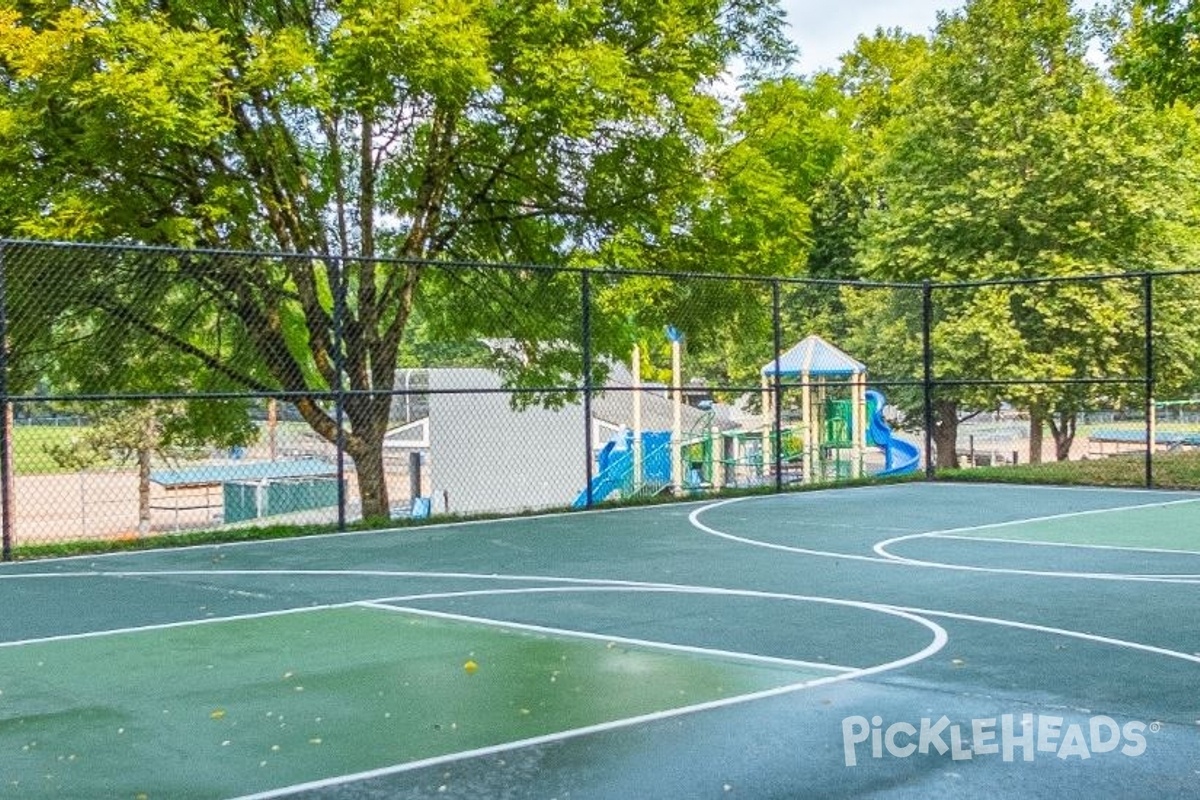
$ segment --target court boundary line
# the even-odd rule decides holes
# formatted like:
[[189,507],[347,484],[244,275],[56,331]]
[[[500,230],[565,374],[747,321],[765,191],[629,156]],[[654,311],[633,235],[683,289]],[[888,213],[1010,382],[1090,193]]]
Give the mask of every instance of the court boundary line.
[[220,623],[260,619],[306,613],[333,610],[356,606],[356,601],[279,609],[270,611],[201,618],[110,629],[96,630],[7,641],[0,641],[0,649],[14,649],[19,647],[125,635],[131,635]]
[[1083,514],[1092,514],[1115,510],[1128,510],[1186,503],[1200,503],[1200,497],[1103,509],[1092,509],[1064,514],[964,527],[914,533],[878,541],[872,548],[878,556],[806,548],[755,539],[719,530],[700,521],[699,517],[708,511],[728,505],[758,498],[752,497],[738,497],[718,501],[694,510],[688,517],[689,523],[695,528],[707,534],[738,543],[761,548],[812,556],[918,568],[954,570],[996,574],[1055,578],[1181,584],[1191,585],[1200,582],[1200,574],[1162,575],[1127,573],[1098,573],[1032,570],[1009,568],[995,568],[908,559],[885,551],[886,546],[901,541],[956,532],[1012,525]]
[[[949,641],[948,633],[939,625],[910,612],[882,604],[832,598],[823,598],[829,602],[849,604],[916,622],[934,633],[933,640],[918,652],[889,662],[746,694],[635,716],[553,733],[369,770],[286,786],[237,797],[232,800],[267,800],[416,770],[546,744],[550,744],[594,734],[794,693],[820,686],[852,680],[902,668],[929,658],[941,650]],[[680,586],[687,593],[709,592],[722,595],[735,590],[712,589]],[[644,586],[645,591],[671,592],[672,588],[666,585]],[[777,593],[779,599],[796,600],[803,597]],[[561,587],[566,591],[586,590],[582,587]],[[622,591],[623,587],[606,587],[613,591]]]
[[935,538],[968,541],[972,541],[1039,546],[1141,552],[1173,555],[1200,556],[1200,551],[1195,551],[1148,547],[1140,547],[1124,545],[1088,544],[1065,542],[1041,541],[1022,539],[1007,539],[1000,537],[971,536],[965,534],[936,533],[929,534],[929,538]]
[[[627,586],[631,588],[670,585],[614,579],[589,579],[549,576],[513,576],[472,573],[424,573],[408,571],[392,572],[348,570],[344,571],[322,570],[181,570],[177,571],[124,571],[79,573],[68,577],[101,577],[200,576],[207,577],[226,574],[242,577],[254,577],[260,575],[284,576],[355,577],[369,571],[373,577],[425,578],[554,583],[619,588]],[[367,602],[386,602],[391,596],[379,598],[362,598],[343,602],[289,607],[259,612],[195,618],[175,621],[53,635],[0,642],[0,648],[153,631],[220,622],[254,619],[355,606]],[[28,577],[55,578],[64,577],[59,573],[42,573]]]
[[[718,705],[706,704],[623,720],[472,750],[299,784],[239,797],[233,800],[270,800],[298,793],[400,774],[417,770],[560,741],[700,711],[799,691],[817,686],[847,681],[919,663],[942,649],[944,644],[920,659],[910,655],[911,662],[885,668],[877,667],[820,678],[788,687],[713,702]],[[890,605],[893,610],[910,614],[919,621],[926,615],[1078,639],[1104,645],[1200,663],[1200,656],[1122,639],[1032,623],[939,610]],[[681,585],[650,585],[639,590],[670,592],[674,590],[717,595],[786,595],[775,593]],[[546,587],[544,591],[588,591],[590,587]],[[629,588],[596,586],[593,591],[628,591]],[[889,605],[848,601],[882,608]],[[499,589],[500,593],[523,591],[518,589]]]
[[1080,631],[1000,618],[957,612],[897,605],[895,608],[917,614],[1010,628],[1071,638],[1168,657],[1200,664],[1200,655],[1144,643]]
[[[366,608],[401,614],[542,634],[563,638],[572,638],[598,642],[613,643],[646,649],[661,650],[677,653],[756,663],[766,665],[812,669],[838,673],[852,672],[860,668],[772,656],[641,639],[619,635],[608,635],[587,631],[561,628],[514,621],[437,611],[408,606],[393,605],[389,602],[368,601],[358,604]],[[441,599],[437,596],[427,596],[419,599]],[[508,594],[512,590],[506,590],[495,594]]]
[[[300,536],[164,547],[53,557],[28,561],[0,562],[0,578],[4,578],[3,571],[31,563],[59,563],[77,560],[91,560],[235,547],[271,545],[347,537],[398,534],[450,528],[557,518],[686,507],[713,503],[712,497],[693,500],[682,500],[655,504],[554,510],[530,514],[481,519],[456,520],[418,525],[317,533]],[[1197,490],[1048,484],[1019,484],[979,481],[922,480],[918,481],[900,481],[854,486],[831,485],[802,491],[787,491],[780,493],[745,495],[716,501],[720,503],[743,500],[776,498],[823,494],[831,492],[874,491],[913,486],[936,487],[979,487],[1024,490],[1106,493],[1138,493],[1162,495],[1176,495],[1187,492],[1195,494]]]
[[969,526],[964,526],[893,537],[876,543],[871,550],[886,559],[916,567],[950,569],[997,574],[1012,574],[1045,577],[1071,577],[1095,580],[1125,580],[1133,582],[1154,582],[1191,584],[1200,582],[1200,574],[1189,573],[1169,574],[1091,572],[1071,572],[1052,570],[1031,570],[973,565],[962,565],[911,558],[891,553],[888,548],[902,542],[925,538],[948,538],[952,534],[967,534],[977,531],[1016,527],[1024,525],[1110,513],[1120,513],[1200,503],[1200,498],[1194,497],[1161,502],[1130,505],[1104,509],[1093,509]]
[[72,572],[68,573],[56,572],[22,573],[18,575],[0,576],[0,580],[78,578],[100,578],[104,577],[133,578],[163,576],[188,576],[203,577],[224,576],[247,577],[264,575],[281,577],[290,576],[335,577],[424,578],[453,579],[482,579],[502,581],[551,581],[567,583],[589,584],[593,583],[617,585],[661,585],[649,582],[601,578],[585,578],[565,576],[527,575],[500,573],[479,573],[443,571],[345,569],[267,568],[263,569],[239,568],[232,569],[101,570]]
[[[934,643],[918,653],[897,662],[815,679],[757,694],[722,699],[720,706],[798,691],[820,685],[863,677],[916,663],[937,653],[950,640],[945,630],[923,616],[998,626],[1088,641],[1099,644],[1200,663],[1200,656],[1123,639],[1033,623],[941,610],[822,597],[825,601],[881,610],[887,609],[907,615],[926,627],[942,631],[946,638],[937,649],[929,650]],[[547,737],[539,737],[500,744],[476,751],[467,751],[381,768],[375,771],[335,777],[316,784],[301,784],[273,789],[263,793],[245,796],[240,800],[264,800],[308,790],[416,770],[421,768],[544,744],[597,732],[702,710],[711,706],[698,705],[666,711],[666,717],[635,717]],[[570,579],[542,576],[541,580],[568,583],[560,586],[496,588],[491,593],[535,592],[632,591],[689,593],[722,596],[776,597],[787,600],[798,596],[787,594],[678,584],[607,581],[603,579]],[[213,617],[125,629],[130,632],[236,620],[248,617],[265,617],[343,607],[362,606],[366,599],[344,603],[289,608],[254,614]],[[456,577],[503,581],[511,576],[453,572]],[[111,634],[115,631],[95,631],[52,638],[59,639],[80,638]],[[378,601],[417,599],[424,595],[403,595]],[[228,571],[189,571],[211,576]],[[405,572],[406,576],[429,577],[430,573]],[[239,574],[246,575],[263,571],[239,570]],[[486,594],[490,590],[471,590],[476,594]],[[333,574],[337,571],[323,570],[322,574]],[[286,570],[290,574],[310,572]],[[531,576],[521,576],[517,580],[528,580]],[[153,570],[151,576],[165,573]],[[426,593],[441,596],[447,593]]]

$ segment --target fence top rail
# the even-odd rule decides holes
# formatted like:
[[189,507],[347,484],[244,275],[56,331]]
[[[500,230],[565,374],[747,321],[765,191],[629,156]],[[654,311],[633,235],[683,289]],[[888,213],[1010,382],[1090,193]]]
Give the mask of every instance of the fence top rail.
[[528,262],[499,262],[482,260],[388,256],[365,257],[359,255],[209,248],[186,248],[128,243],[100,243],[4,238],[0,237],[0,249],[11,246],[48,250],[70,250],[119,253],[136,253],[166,257],[242,258],[287,261],[306,260],[330,263],[365,263],[436,267],[452,269],[484,269],[502,271],[534,271],[620,277],[656,277],[674,280],[700,280],[768,284],[775,283],[806,285],[845,286],[859,288],[895,288],[920,289],[923,283],[780,276],[748,275],[714,272],[670,271],[602,266],[558,265]]
[[929,286],[935,290],[981,288],[993,286],[1010,286],[1064,283],[1106,282],[1115,281],[1139,281],[1148,278],[1162,278],[1192,276],[1200,275],[1200,268],[1181,268],[1168,270],[1116,272],[1053,276],[1039,276],[943,282],[930,282]]
[[715,272],[673,271],[602,266],[558,265],[528,262],[500,262],[483,260],[386,256],[367,257],[362,255],[211,248],[185,248],[169,246],[110,242],[77,242],[0,237],[0,251],[9,246],[54,250],[105,251],[119,253],[142,253],[167,257],[198,256],[212,258],[238,258],[317,261],[329,263],[366,263],[437,267],[453,269],[486,269],[502,271],[534,271],[585,274],[619,277],[656,277],[676,280],[680,279],[769,284],[809,285],[869,289],[920,289],[945,290],[1058,283],[1073,283],[1177,277],[1200,275],[1200,267],[1148,271],[1102,272],[1065,276],[1038,276],[952,281],[889,281],[788,276],[744,275]]

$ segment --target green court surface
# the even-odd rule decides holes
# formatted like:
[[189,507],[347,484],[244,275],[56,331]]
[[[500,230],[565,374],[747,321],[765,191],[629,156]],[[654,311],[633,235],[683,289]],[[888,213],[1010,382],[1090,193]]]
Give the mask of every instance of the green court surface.
[[119,633],[70,641],[49,641],[0,650],[0,686],[6,700],[0,750],[8,755],[3,773],[7,786],[24,796],[221,797],[319,779],[348,770],[358,772],[594,726],[794,684],[834,674],[827,670],[569,637],[420,616],[381,608],[349,607]]
[[0,798],[723,798],[1200,797],[1200,494],[918,483],[287,540],[0,565]]
[[1200,533],[1197,529],[1197,510],[1192,499],[1166,505],[1100,511],[1104,518],[1097,520],[1094,515],[1074,515],[1060,518],[1054,517],[955,531],[954,536],[990,538],[1038,543],[1089,546],[1163,549],[1200,553]]

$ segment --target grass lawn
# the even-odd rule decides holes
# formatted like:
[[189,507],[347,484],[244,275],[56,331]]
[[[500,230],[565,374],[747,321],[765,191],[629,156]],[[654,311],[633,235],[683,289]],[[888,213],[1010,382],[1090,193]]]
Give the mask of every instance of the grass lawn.
[[86,428],[78,426],[16,425],[13,429],[13,461],[16,474],[20,475],[61,473],[70,471],[58,465],[47,451],[48,447],[67,445],[74,438],[82,435]]
[[[938,479],[971,481],[1126,486],[1145,486],[1144,454],[1128,454],[1095,459],[986,468],[950,470],[938,469]],[[1200,489],[1200,452],[1156,453],[1153,464],[1154,485],[1160,488]]]

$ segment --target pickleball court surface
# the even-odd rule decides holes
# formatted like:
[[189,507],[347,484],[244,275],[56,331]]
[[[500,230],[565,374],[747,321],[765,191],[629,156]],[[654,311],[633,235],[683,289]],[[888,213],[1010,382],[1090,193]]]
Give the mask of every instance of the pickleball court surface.
[[1200,493],[911,483],[274,541],[17,563],[0,566],[0,797],[676,798],[1200,796]]

